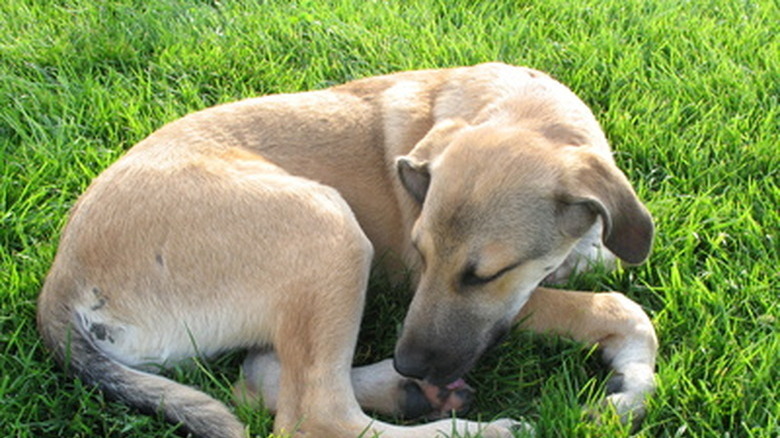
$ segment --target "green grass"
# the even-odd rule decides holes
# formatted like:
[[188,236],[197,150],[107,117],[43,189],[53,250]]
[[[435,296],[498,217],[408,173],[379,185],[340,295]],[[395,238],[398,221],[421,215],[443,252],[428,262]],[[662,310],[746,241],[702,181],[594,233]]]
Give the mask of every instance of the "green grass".
[[[434,1],[388,2],[348,0],[318,1],[60,1],[4,0],[0,5],[0,264],[0,434],[15,437],[174,436],[175,427],[107,400],[97,391],[65,376],[43,349],[34,327],[35,299],[56,248],[58,236],[70,206],[92,178],[135,143],[166,122],[205,106],[260,94],[321,88],[355,78],[400,70],[461,65],[494,60],[544,69],[563,81],[591,105],[616,150],[617,159],[656,218],[658,233],[652,259],[641,267],[610,274],[587,274],[568,285],[583,290],[620,290],[642,304],[653,319],[659,335],[658,391],[649,403],[649,413],[638,434],[649,437],[775,437],[780,435],[780,324],[778,320],[780,200],[780,15],[777,0],[644,1],[614,0]],[[628,433],[613,421],[583,422],[580,407],[601,398],[606,373],[595,352],[578,344],[520,333],[488,355],[468,377],[479,390],[476,408],[469,417],[522,416],[536,424],[539,436],[619,436]],[[391,289],[378,278],[374,283],[357,360],[362,363],[384,358],[392,352],[394,328],[404,314],[404,288]],[[202,366],[172,371],[173,376],[226,401],[241,356],[233,355]],[[239,415],[259,437],[270,433],[273,419],[265,412],[240,408]]]

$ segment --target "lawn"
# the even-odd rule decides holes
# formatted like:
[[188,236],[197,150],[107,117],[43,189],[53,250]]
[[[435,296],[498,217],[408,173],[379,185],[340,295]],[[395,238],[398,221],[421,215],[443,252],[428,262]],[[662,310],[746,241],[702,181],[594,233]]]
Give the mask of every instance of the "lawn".
[[[0,435],[12,437],[175,437],[176,427],[103,398],[100,392],[66,376],[43,348],[35,328],[35,300],[55,250],[69,208],[93,178],[131,146],[168,121],[210,105],[262,94],[317,89],[356,78],[401,70],[462,65],[495,60],[543,69],[568,85],[592,107],[616,152],[616,159],[654,215],[658,232],[653,253],[647,264],[610,274],[591,273],[570,281],[569,289],[622,291],[642,305],[653,319],[660,341],[657,393],[649,400],[648,416],[636,434],[648,437],[780,437],[780,312],[778,307],[780,231],[780,9],[776,0],[634,0],[412,1],[176,1],[4,0],[0,5],[0,306]],[[536,425],[539,437],[620,436],[629,432],[609,417],[598,423],[583,420],[581,408],[601,398],[607,373],[594,350],[568,341],[519,333],[485,357],[468,378],[480,392],[470,418],[522,417]],[[363,363],[384,358],[392,353],[395,329],[402,318],[408,290],[375,277],[356,361]],[[238,376],[239,353],[215,361],[174,370],[170,375],[229,402],[229,384]],[[258,437],[271,433],[272,417],[262,410],[238,409],[238,415]]]

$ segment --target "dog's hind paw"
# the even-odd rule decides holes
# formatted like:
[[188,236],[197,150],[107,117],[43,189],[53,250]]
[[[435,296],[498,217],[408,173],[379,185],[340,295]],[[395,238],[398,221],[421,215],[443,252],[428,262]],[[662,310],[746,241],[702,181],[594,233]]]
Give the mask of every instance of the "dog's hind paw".
[[408,380],[403,383],[404,396],[402,405],[403,417],[408,419],[421,418],[432,419],[447,418],[451,417],[453,410],[457,416],[467,412],[474,398],[474,390],[461,379],[445,387],[441,387],[417,380]]

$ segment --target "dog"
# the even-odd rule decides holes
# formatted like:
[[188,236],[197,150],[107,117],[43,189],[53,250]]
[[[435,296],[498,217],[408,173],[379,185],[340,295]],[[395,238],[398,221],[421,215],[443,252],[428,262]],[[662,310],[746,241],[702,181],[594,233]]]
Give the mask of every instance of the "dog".
[[[657,341],[652,324],[642,308],[620,293],[571,292],[538,286],[546,279],[560,279],[587,268],[597,259],[642,263],[650,252],[654,231],[652,218],[613,159],[606,139],[589,108],[566,87],[540,71],[493,62],[469,67],[404,72],[358,80],[319,91],[266,96],[215,106],[169,123],[139,143],[95,179],[73,208],[38,301],[37,323],[44,342],[66,367],[110,396],[146,411],[160,411],[171,421],[202,437],[245,437],[245,428],[224,405],[199,391],[153,373],[155,369],[194,356],[209,356],[233,349],[249,350],[235,394],[261,402],[275,412],[274,433],[316,437],[415,437],[477,433],[487,437],[509,436],[520,424],[507,418],[484,424],[452,418],[415,426],[396,426],[371,419],[363,409],[391,415],[446,414],[465,405],[463,376],[484,352],[516,325],[537,332],[564,335],[601,348],[614,374],[608,401],[623,417],[641,416],[646,396],[653,390]],[[351,370],[371,263],[414,271],[416,288],[392,359]]]

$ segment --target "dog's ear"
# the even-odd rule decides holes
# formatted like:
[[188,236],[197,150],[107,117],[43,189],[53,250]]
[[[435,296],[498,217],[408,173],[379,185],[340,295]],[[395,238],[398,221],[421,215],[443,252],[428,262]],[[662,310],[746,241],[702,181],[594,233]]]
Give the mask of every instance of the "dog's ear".
[[424,200],[431,178],[429,163],[444,150],[451,141],[454,134],[467,125],[461,120],[448,119],[435,124],[406,156],[399,157],[396,161],[396,167],[401,183],[414,199],[421,204]]
[[640,264],[647,258],[652,245],[654,230],[652,218],[645,206],[641,203],[626,177],[613,163],[604,158],[591,153],[583,153],[578,154],[577,162],[572,164],[566,183],[566,193],[562,199],[567,206],[564,210],[564,232],[567,226],[570,233],[584,233],[593,223],[596,214],[602,218],[603,226],[603,241],[606,247],[622,260],[631,264]]
[[569,237],[578,238],[582,237],[593,225],[599,214],[591,203],[587,201],[582,201],[578,202],[573,199],[567,199],[560,203],[557,212],[557,222],[562,232]]
[[430,173],[428,167],[428,162],[419,162],[407,156],[403,156],[398,158],[396,162],[399,177],[402,184],[411,196],[418,202],[422,204],[425,198],[430,182]]

